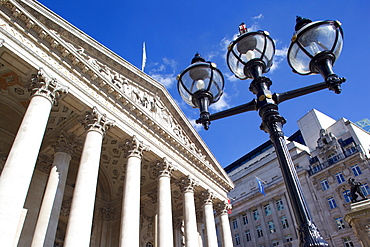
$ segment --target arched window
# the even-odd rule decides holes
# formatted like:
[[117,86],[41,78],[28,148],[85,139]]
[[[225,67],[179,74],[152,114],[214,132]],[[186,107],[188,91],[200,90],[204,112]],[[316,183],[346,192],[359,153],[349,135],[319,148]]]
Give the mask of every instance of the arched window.
[[146,244],[146,247],[154,247],[153,243],[149,242]]

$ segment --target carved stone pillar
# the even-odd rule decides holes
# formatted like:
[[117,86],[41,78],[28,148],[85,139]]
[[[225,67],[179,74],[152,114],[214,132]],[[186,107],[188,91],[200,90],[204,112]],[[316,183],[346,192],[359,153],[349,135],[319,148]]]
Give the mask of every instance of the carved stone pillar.
[[217,239],[217,235],[215,225],[214,213],[213,206],[213,201],[214,197],[212,193],[207,191],[202,193],[203,204],[204,220],[205,231],[206,239],[206,246],[209,247],[216,247],[218,246]]
[[165,157],[162,161],[157,164],[159,170],[158,187],[158,247],[173,247],[173,242],[172,208],[171,191],[171,186],[170,182],[171,174],[174,168],[171,162],[170,163]]
[[197,227],[196,216],[194,196],[194,189],[197,183],[193,178],[188,177],[183,179],[179,183],[180,187],[183,193],[183,211],[184,217],[185,239],[185,246],[187,247],[198,246],[198,238]]
[[351,209],[349,213],[345,215],[344,219],[352,226],[352,228],[360,241],[363,247],[370,246],[370,200],[368,199],[366,200],[365,200],[354,203],[351,204]]
[[121,219],[120,247],[139,247],[140,238],[140,193],[141,171],[141,165],[142,155],[143,151],[147,151],[150,149],[135,137],[137,136],[133,136],[132,140],[128,140],[126,144],[128,148],[128,157],[126,169],[126,175],[124,183],[123,196]]
[[32,96],[26,112],[24,116],[3,169],[0,181],[0,237],[2,246],[10,246],[17,245],[18,239],[15,239],[17,228],[29,187],[35,165],[46,128],[52,106],[62,93],[66,93],[67,89],[59,84],[56,80],[49,77],[41,70],[33,78],[30,85],[32,92]]
[[231,231],[229,222],[228,211],[229,210],[231,209],[231,205],[226,202],[225,202],[217,205],[217,212],[219,216],[220,220],[220,224],[222,240],[222,247],[233,247],[233,245]]
[[199,247],[203,247],[204,246],[203,243],[205,238],[203,228],[203,222],[204,224],[203,215],[203,210],[197,209],[196,212],[197,223],[198,241],[199,244],[198,245]]
[[101,114],[94,106],[92,113],[87,113],[84,124],[87,130],[87,132],[85,140],[74,190],[70,214],[67,227],[64,245],[66,247],[74,247],[78,246],[85,247],[89,247],[90,239],[96,190],[101,152],[103,136],[108,128],[114,125],[114,122],[108,119],[105,114]]
[[64,133],[63,132],[53,145],[55,151],[53,164],[50,173],[39,214],[32,242],[32,247],[53,246],[57,229],[60,212],[68,170],[70,161],[76,146],[72,141],[71,138]]

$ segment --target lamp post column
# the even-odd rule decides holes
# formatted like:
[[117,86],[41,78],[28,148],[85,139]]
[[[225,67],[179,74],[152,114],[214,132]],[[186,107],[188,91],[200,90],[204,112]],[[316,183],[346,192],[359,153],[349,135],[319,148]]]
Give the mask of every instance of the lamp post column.
[[17,245],[18,239],[15,239],[18,225],[22,210],[28,191],[34,169],[53,103],[57,100],[61,93],[67,93],[67,88],[62,86],[54,79],[47,76],[41,69],[33,78],[31,84],[31,88],[33,94],[14,141],[3,170],[0,181],[0,241],[2,246],[9,246]]
[[312,220],[304,198],[298,176],[284,138],[284,134],[282,128],[286,121],[279,113],[277,104],[274,101],[270,92],[271,80],[266,77],[258,76],[251,83],[250,89],[257,97],[257,101],[260,117],[263,119],[260,128],[270,135],[270,138],[274,146],[281,169],[288,194],[292,205],[300,236],[300,247],[326,247],[330,245],[323,239]]

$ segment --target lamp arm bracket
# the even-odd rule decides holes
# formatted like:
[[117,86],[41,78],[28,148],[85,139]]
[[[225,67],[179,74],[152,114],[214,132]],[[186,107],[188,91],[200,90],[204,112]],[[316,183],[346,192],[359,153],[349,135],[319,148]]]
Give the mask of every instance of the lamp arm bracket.
[[[254,99],[249,102],[245,104],[238,106],[222,111],[212,114],[209,116],[209,120],[211,121],[220,119],[235,115],[246,112],[251,111],[257,111],[257,101],[258,100]],[[196,122],[197,123],[201,123],[201,119],[197,119]]]
[[308,94],[322,90],[328,88],[331,90],[335,91],[336,93],[340,93],[340,84],[344,82],[345,82],[346,78],[342,78],[336,77],[336,78],[333,83],[329,81],[317,83],[312,85],[300,88],[282,93],[274,93],[272,97],[276,104],[278,104],[282,102]]

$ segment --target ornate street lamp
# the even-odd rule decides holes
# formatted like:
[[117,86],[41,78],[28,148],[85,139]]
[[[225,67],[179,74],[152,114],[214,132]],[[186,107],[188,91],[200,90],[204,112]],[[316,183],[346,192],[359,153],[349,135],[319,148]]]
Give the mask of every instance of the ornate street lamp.
[[224,83],[221,72],[209,62],[205,63],[204,59],[200,58],[199,54],[193,59],[193,63],[178,76],[178,88],[181,96],[191,107],[200,108],[200,118],[195,122],[202,123],[207,130],[211,121],[249,111],[258,111],[262,121],[260,128],[269,134],[275,149],[296,220],[299,227],[300,247],[330,246],[322,237],[314,224],[303,196],[302,189],[294,165],[285,141],[282,126],[287,121],[278,113],[278,104],[284,101],[327,88],[337,93],[341,92],[340,85],[346,80],[337,76],[333,71],[332,66],[340,54],[343,42],[343,33],[338,21],[325,21],[313,22],[308,19],[297,17],[295,29],[296,33],[293,37],[288,53],[288,62],[294,72],[304,75],[320,73],[326,81],[279,94],[272,94],[270,88],[272,81],[262,75],[270,70],[275,52],[275,45],[268,33],[264,31],[248,32],[244,23],[239,26],[240,36],[228,46],[227,60],[228,66],[235,76],[241,79],[253,79],[249,88],[256,98],[245,104],[210,115],[207,107],[218,100],[221,96]]
[[201,122],[206,130],[208,130],[210,125],[208,106],[213,103],[217,102],[223,94],[224,83],[224,79],[221,71],[217,68],[215,63],[207,62],[197,53],[192,60],[192,64],[183,71],[178,77],[178,89],[179,93],[184,100],[188,104],[194,108],[200,108],[200,114]]

